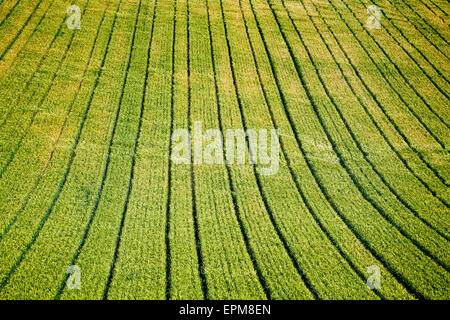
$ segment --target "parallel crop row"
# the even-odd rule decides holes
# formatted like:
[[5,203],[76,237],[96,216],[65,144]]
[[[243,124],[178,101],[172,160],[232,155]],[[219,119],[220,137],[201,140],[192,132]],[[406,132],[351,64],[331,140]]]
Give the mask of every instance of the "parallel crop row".
[[[450,268],[449,241],[449,103],[447,9],[440,0],[375,0],[383,12],[381,29],[371,30],[366,27],[368,1],[320,0],[64,0],[0,0],[0,253],[0,298],[71,299],[438,299],[449,297]],[[278,129],[279,160],[277,173],[265,176],[260,170],[270,165],[250,162],[251,137],[245,137],[246,164],[227,162],[227,130],[267,129],[269,154],[272,129]],[[206,153],[212,142],[204,137],[200,149],[193,130],[200,125],[202,135],[209,129],[219,129],[223,136],[213,155],[223,163],[197,163],[199,152]],[[171,139],[176,129],[189,130],[189,161],[182,165],[170,160],[180,141]],[[82,9],[82,29],[66,29],[67,7],[73,3]],[[70,265],[81,267],[81,289],[72,291],[66,284]],[[369,266],[379,266],[382,275],[380,289],[370,290],[366,284]]]

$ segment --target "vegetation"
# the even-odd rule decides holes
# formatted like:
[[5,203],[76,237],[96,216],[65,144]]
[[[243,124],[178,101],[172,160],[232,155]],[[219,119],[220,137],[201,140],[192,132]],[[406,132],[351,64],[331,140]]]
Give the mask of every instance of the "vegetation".
[[[0,299],[450,299],[450,194],[449,59],[448,2],[439,0],[351,0],[100,0],[0,0],[0,233]],[[258,164],[175,164],[169,159],[174,144],[170,136],[175,129],[192,129],[195,121],[201,121],[205,129],[279,129],[279,171],[273,175],[261,175]],[[373,3],[382,10],[381,29],[367,28],[367,7]],[[70,30],[66,24],[70,4],[81,8],[81,29]],[[74,264],[81,268],[81,289],[69,289],[67,268]],[[371,290],[367,285],[369,266],[377,266],[381,273],[380,288]]]

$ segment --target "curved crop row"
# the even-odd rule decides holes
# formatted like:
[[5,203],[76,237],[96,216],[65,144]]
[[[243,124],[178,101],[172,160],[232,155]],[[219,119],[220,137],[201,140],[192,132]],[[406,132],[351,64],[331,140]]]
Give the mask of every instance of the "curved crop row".
[[[389,270],[400,279],[405,286],[416,294],[421,295],[412,283],[416,283],[418,288],[429,286],[428,280],[423,279],[419,281],[418,274],[414,276],[405,270],[405,265],[401,264],[397,257],[391,256],[395,250],[401,251],[405,259],[408,254],[412,260],[418,253],[417,249],[406,239],[400,236],[393,237],[392,229],[390,232],[386,231],[393,228],[386,222],[374,216],[371,218],[372,213],[376,215],[381,212],[378,206],[369,208],[375,204],[367,199],[354,202],[362,207],[356,212],[346,211],[343,218],[346,219],[350,226],[358,232],[359,228],[360,237],[365,243],[379,259],[385,262],[385,265],[389,266]],[[345,173],[348,169],[347,165],[343,162],[341,157],[341,165],[343,165],[344,172],[340,172],[339,166],[335,169],[337,173],[343,173],[340,184],[346,183],[346,179],[349,179],[348,191],[355,187],[354,182],[357,188],[352,195],[353,199],[359,198],[358,193],[365,191],[358,186],[358,182],[351,174]],[[308,129],[321,130],[326,128],[319,124],[324,121],[317,107],[322,105],[322,103],[315,105],[317,97],[312,96],[306,91],[309,101],[311,101],[313,114],[311,119],[317,117],[319,127],[312,126]],[[388,252],[380,251],[382,244],[382,238],[392,238],[391,241],[396,241],[396,245],[392,244],[392,249]],[[297,72],[302,83],[302,87],[309,89],[311,79],[302,77],[297,63],[295,63]],[[326,191],[335,197],[338,189],[326,187]],[[325,167],[317,166],[316,168],[318,173],[323,176]],[[445,275],[445,271],[437,271],[439,268],[432,270],[440,273],[439,277],[436,273],[436,280]],[[259,22],[261,26],[269,27],[269,20],[265,19],[263,23]],[[326,139],[332,141],[335,139],[325,130]],[[339,154],[339,150],[336,144],[331,144],[333,151]],[[259,4],[255,11],[257,14],[265,11],[259,6],[263,4]],[[432,295],[435,289],[430,286],[425,292]],[[377,221],[377,224],[368,225],[363,221],[373,221]],[[329,174],[327,174],[327,185],[331,184],[332,180]],[[336,202],[337,206],[345,205],[345,202],[340,200]],[[280,63],[282,59],[275,59],[276,63]],[[378,250],[373,250],[374,246],[378,246]],[[275,47],[268,44],[269,49]],[[292,50],[288,50],[290,55],[292,56]],[[379,234],[377,238],[373,238],[375,234]],[[371,228],[371,232],[368,232],[367,228]],[[436,281],[433,285],[439,285]],[[403,245],[405,249],[400,249]],[[317,132],[316,137],[320,136]],[[403,270],[400,274],[399,270]],[[280,45],[277,49],[280,50]],[[307,113],[302,116],[307,116]]]
[[[63,214],[63,218],[66,219],[65,223],[70,224],[70,220],[66,218],[76,216],[75,211],[69,216],[65,215],[58,204],[58,200],[63,199],[67,190],[73,182],[72,178],[69,174],[72,172],[84,172],[84,177],[88,177],[86,170],[80,170],[78,159],[83,157],[83,149],[90,151],[83,146],[80,152],[79,148],[80,142],[84,145],[82,133],[89,129],[94,133],[98,133],[100,129],[98,125],[92,128],[92,112],[91,103],[93,95],[93,90],[89,95],[90,86],[94,84],[94,90],[99,85],[100,71],[97,77],[92,73],[88,72],[88,77],[81,89],[79,100],[75,102],[75,108],[76,112],[83,120],[78,124],[79,117],[70,118],[65,133],[61,139],[63,144],[67,146],[56,149],[54,157],[53,165],[49,167],[42,179],[38,191],[44,191],[50,195],[53,199],[40,196],[38,192],[31,198],[25,212],[11,231],[2,241],[2,251],[6,249],[5,245],[14,243],[14,239],[19,240],[23,243],[26,238],[22,239],[18,239],[13,235],[28,228],[38,227],[32,239],[28,244],[16,263],[19,268],[11,269],[10,273],[9,285],[2,291],[2,295],[7,296],[7,291],[15,287],[14,283],[18,280],[22,285],[27,286],[36,287],[36,284],[42,284],[48,281],[53,282],[58,281],[53,272],[61,270],[57,268],[49,273],[40,273],[36,268],[51,268],[51,264],[45,264],[29,265],[25,263],[20,264],[23,260],[36,259],[36,249],[38,253],[38,257],[44,257],[37,248],[42,250],[46,248],[55,254],[50,242],[44,240],[49,237],[48,231],[54,227],[52,220],[59,214]],[[93,61],[93,68],[101,68],[105,63],[105,59],[112,33],[108,32],[106,33],[102,32],[99,37],[99,48],[107,41],[106,50],[94,48]],[[11,255],[16,253],[15,248],[20,249],[20,242],[18,242],[8,248],[9,261],[14,262]],[[24,291],[12,291],[15,296],[26,293],[39,295],[41,297],[42,292],[38,292],[34,290]],[[25,274],[35,274],[34,281],[30,281],[22,282],[19,278]],[[29,215],[36,210],[47,211],[42,219],[38,216]],[[61,238],[61,234],[54,234],[52,231],[51,235],[66,245],[70,245],[69,241],[65,242]],[[52,286],[47,286],[47,296],[52,294]],[[84,206],[87,199],[81,199],[80,204]],[[92,153],[88,156],[91,160],[95,159]],[[55,185],[54,180],[60,181],[59,185]],[[107,23],[111,23],[112,18],[109,18]],[[57,260],[57,264],[63,262],[62,260]],[[64,248],[64,245],[57,247],[60,249]],[[63,272],[67,266],[66,266],[59,272]],[[76,132],[76,137],[71,136]],[[23,229],[23,224],[28,227]],[[45,243],[40,243],[43,238]],[[90,42],[84,42],[85,46]],[[16,273],[11,272],[16,269]],[[76,223],[84,222],[82,220]],[[99,15],[96,19],[100,19]],[[91,36],[95,36],[94,32]],[[69,145],[73,142],[73,146]],[[87,101],[86,105],[83,103]],[[2,281],[6,284],[5,280]]]

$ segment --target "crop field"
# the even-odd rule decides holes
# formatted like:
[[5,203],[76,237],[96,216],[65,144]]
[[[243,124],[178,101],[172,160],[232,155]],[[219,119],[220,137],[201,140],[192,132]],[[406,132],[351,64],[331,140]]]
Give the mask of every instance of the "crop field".
[[252,299],[450,299],[450,28],[450,6],[448,0],[8,0],[0,1],[0,299]]

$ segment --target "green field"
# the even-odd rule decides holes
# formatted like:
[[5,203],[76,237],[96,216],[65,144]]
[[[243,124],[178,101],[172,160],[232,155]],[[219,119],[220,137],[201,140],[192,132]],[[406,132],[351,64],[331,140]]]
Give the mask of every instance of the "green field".
[[[0,0],[0,299],[450,299],[450,60],[449,1],[441,0]],[[170,137],[179,128],[191,132],[199,121],[203,130],[256,129],[278,130],[279,168],[275,174],[263,174],[264,163],[196,163],[194,151],[184,164],[170,160],[177,142]],[[81,28],[68,28],[69,5],[80,7]],[[366,24],[374,14],[366,10],[369,5],[377,5],[381,12],[379,29]],[[377,288],[369,287],[374,275],[379,275]],[[81,275],[68,270],[69,266],[78,266]],[[223,158],[229,147],[214,155]],[[251,137],[242,142],[250,149]],[[70,287],[79,279],[80,288]]]

